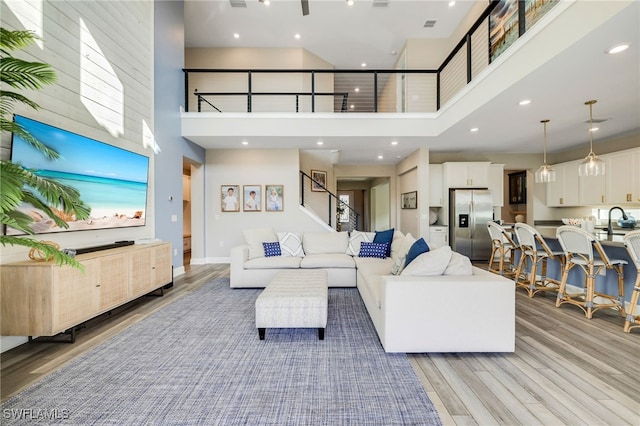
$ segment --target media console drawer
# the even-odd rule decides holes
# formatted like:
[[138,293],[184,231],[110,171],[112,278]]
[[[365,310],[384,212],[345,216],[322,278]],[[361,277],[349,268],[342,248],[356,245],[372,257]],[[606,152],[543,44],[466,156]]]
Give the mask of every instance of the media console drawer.
[[84,266],[84,271],[67,266],[59,266],[51,262],[26,261],[2,265],[0,288],[1,302],[1,336],[53,336],[105,312],[164,286],[172,281],[171,254],[171,244],[167,242],[145,245],[134,245],[78,255],[76,259]]

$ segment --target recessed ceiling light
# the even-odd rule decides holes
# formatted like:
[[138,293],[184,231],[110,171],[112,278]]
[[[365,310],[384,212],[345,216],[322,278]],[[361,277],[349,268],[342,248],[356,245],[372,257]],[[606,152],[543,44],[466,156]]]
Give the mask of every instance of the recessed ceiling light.
[[355,107],[352,103],[350,106],[350,109],[354,109]]
[[354,2],[354,0],[347,0],[347,5],[349,6],[353,6]]
[[242,143],[241,141],[242,145],[247,145],[250,143],[247,141],[242,141]]
[[234,33],[233,36],[235,39],[239,39],[240,37],[239,33]]
[[450,1],[448,4],[449,7],[453,7],[454,6],[456,2],[454,1]]
[[357,87],[353,90],[356,92],[359,92],[360,91],[359,87]]
[[297,39],[300,39],[301,37],[301,35],[297,33],[293,36]]
[[527,105],[531,103],[531,100],[529,99],[525,99],[518,102],[520,103],[518,104],[522,106]]
[[378,158],[379,159],[383,159],[384,158],[383,155],[378,155],[377,159]]
[[321,146],[322,144],[323,146],[323,141],[317,141],[317,145]]
[[610,48],[606,51],[606,53],[611,54],[615,54],[620,53],[626,50],[630,47],[630,43],[622,43],[614,46]]
[[394,145],[398,145],[398,141],[393,141],[392,140],[391,145],[396,146]]
[[479,131],[479,128],[475,127],[473,128],[472,129],[471,127],[470,132],[475,132]]
[[363,67],[363,68],[367,66],[367,65],[364,61],[362,64],[361,62],[361,67]]
[[593,127],[589,129],[589,131],[594,132],[598,131],[600,129],[597,127]]

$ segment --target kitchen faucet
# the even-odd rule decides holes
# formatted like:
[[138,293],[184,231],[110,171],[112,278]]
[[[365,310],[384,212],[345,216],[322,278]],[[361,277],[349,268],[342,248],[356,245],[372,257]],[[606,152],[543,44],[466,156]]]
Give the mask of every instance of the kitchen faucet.
[[624,220],[627,220],[628,218],[624,211],[621,207],[615,206],[609,210],[608,215],[608,222],[607,235],[613,235],[612,225],[611,220],[611,214],[613,210],[617,209],[621,211],[622,212],[622,216]]

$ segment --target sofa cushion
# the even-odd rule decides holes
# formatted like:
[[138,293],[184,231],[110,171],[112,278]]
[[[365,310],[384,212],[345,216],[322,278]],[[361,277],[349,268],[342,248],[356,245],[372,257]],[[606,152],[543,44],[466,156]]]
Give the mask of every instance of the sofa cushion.
[[300,267],[301,258],[297,257],[290,257],[278,256],[276,257],[260,257],[252,259],[247,260],[244,264],[244,269],[287,269],[294,268],[296,269]]
[[377,275],[389,275],[393,261],[392,259],[388,258],[382,259],[374,258],[354,257],[355,264],[362,276]]
[[278,240],[279,240],[282,253],[282,256],[286,256],[303,257],[305,254],[302,245],[302,239],[299,233],[291,232],[277,232]]
[[452,252],[450,246],[444,246],[421,254],[405,267],[400,275],[419,276],[442,275],[446,269],[450,261]]
[[406,255],[405,266],[406,267],[420,255],[430,251],[430,249],[424,238],[421,238],[416,241],[413,244]]
[[354,258],[352,256],[342,253],[329,253],[325,254],[314,254],[310,255],[308,254],[300,261],[300,267],[304,269],[319,268],[355,268]]
[[393,239],[394,232],[394,228],[383,231],[376,231],[375,236],[373,242],[376,243],[384,243],[388,244],[386,252],[386,257],[390,257],[391,253],[391,246]]
[[307,232],[303,234],[303,248],[306,255],[313,254],[321,254],[336,253],[345,254],[348,246],[348,232]]
[[375,236],[375,232],[370,232],[352,231],[349,237],[348,247],[345,253],[353,256],[358,256],[360,251],[362,241],[363,242],[372,242]]
[[246,243],[249,247],[249,259],[260,257],[265,257],[264,248],[262,244],[264,242],[273,242],[278,241],[277,235],[273,228],[256,228],[250,229],[243,230],[243,235]]
[[388,243],[375,243],[361,242],[361,248],[359,253],[359,257],[371,257],[385,259],[388,246]]
[[282,252],[281,251],[280,244],[277,240],[276,242],[262,242],[263,246],[265,255],[265,257],[272,257],[281,256]]
[[457,252],[452,251],[451,258],[447,267],[443,273],[443,275],[473,275],[473,269],[472,264],[469,258]]

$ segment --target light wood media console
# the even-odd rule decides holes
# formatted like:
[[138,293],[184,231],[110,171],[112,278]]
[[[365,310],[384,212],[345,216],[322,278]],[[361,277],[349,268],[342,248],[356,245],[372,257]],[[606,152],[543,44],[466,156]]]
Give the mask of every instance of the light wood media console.
[[171,245],[168,241],[143,245],[132,245],[77,255],[76,259],[85,267],[84,271],[67,266],[59,266],[52,262],[25,261],[2,265],[1,270],[0,292],[1,324],[0,334],[4,336],[52,336],[70,329],[73,342],[75,326],[125,303],[163,287],[172,282]]

